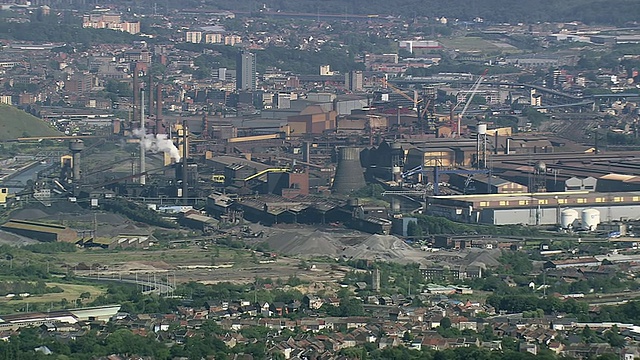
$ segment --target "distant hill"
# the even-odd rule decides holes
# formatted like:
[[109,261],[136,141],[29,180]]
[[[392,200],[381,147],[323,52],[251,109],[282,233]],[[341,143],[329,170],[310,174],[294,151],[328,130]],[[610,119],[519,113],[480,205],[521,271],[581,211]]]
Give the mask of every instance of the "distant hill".
[[490,22],[530,23],[551,21],[558,22],[580,21],[590,24],[635,24],[638,20],[638,0],[542,0],[538,1],[522,0],[373,0],[362,1],[350,0],[299,0],[295,1],[269,0],[264,1],[244,0],[229,1],[223,0],[183,0],[169,5],[173,7],[195,8],[203,4],[220,9],[257,13],[260,6],[265,5],[273,11],[290,12],[300,12],[314,14],[362,14],[400,15],[408,19],[418,16],[426,16],[431,18],[444,16],[450,19],[459,19],[463,21],[469,21],[479,16]]
[[3,141],[20,137],[51,136],[63,135],[62,133],[52,128],[44,121],[34,116],[12,106],[6,105],[0,105],[0,141]]

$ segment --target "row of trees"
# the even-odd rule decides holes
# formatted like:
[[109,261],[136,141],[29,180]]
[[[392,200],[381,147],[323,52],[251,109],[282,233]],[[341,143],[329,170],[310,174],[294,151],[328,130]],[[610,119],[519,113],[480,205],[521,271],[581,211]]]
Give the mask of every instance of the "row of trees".
[[419,214],[412,216],[417,218],[417,224],[423,234],[475,234],[501,236],[534,236],[539,234],[539,230],[533,227],[514,225],[495,226],[466,224],[455,222],[445,218]]
[[588,304],[583,302],[579,302],[574,299],[563,300],[553,297],[542,298],[534,295],[492,295],[487,298],[486,302],[498,311],[506,311],[510,313],[517,313],[527,311],[537,311],[539,308],[547,314],[560,313],[565,313],[577,315],[585,315],[588,311]]

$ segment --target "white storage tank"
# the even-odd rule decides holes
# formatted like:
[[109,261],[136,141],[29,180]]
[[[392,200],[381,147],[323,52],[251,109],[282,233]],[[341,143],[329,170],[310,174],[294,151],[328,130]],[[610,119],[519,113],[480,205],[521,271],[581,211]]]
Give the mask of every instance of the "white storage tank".
[[579,215],[578,211],[577,211],[573,209],[565,209],[561,211],[561,227],[565,229],[572,227],[573,227],[574,222],[578,219]]
[[600,222],[600,213],[597,209],[589,208],[591,209],[586,209],[582,211],[582,227],[587,230],[592,231],[596,229]]

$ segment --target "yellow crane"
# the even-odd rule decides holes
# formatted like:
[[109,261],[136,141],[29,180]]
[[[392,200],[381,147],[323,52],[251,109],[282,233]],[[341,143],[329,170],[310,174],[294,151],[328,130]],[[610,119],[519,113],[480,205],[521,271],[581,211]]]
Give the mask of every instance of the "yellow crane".
[[256,173],[242,180],[246,182],[259,177],[265,174],[270,173],[283,173],[288,172],[291,170],[287,168],[269,168]]
[[419,99],[417,95],[414,90],[414,96],[413,98],[408,95],[403,91],[394,86],[388,82],[386,78],[382,78],[382,83],[384,87],[388,87],[389,88],[396,93],[402,96],[413,103],[414,107],[412,110],[417,111],[419,103],[422,102],[422,99]]

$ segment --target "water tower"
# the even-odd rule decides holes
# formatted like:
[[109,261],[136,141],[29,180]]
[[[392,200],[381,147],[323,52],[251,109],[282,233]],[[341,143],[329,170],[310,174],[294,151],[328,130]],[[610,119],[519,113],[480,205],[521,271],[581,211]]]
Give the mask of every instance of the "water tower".
[[80,181],[80,166],[81,168],[80,155],[81,152],[84,148],[84,144],[82,140],[78,139],[74,139],[69,142],[69,150],[71,151],[73,158],[72,164],[73,168],[73,181],[77,183]]
[[546,192],[546,177],[547,167],[545,163],[541,161],[537,161],[534,165],[533,172],[533,182],[530,191],[533,192]]

